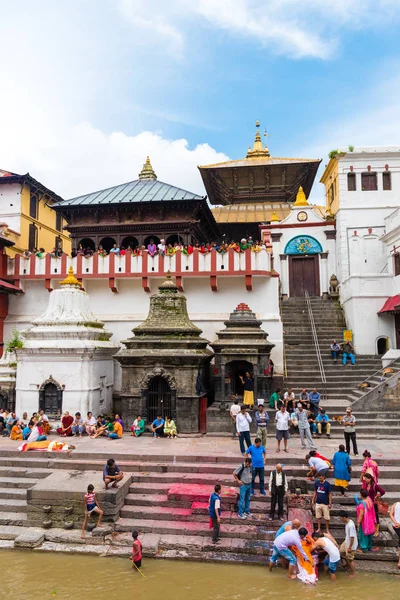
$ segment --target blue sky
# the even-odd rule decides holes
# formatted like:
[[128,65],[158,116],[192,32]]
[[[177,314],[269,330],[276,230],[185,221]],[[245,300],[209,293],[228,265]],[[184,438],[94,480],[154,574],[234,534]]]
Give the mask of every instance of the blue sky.
[[[271,134],[267,141],[273,156],[317,157],[327,161],[327,153],[334,147],[352,145],[400,145],[400,51],[398,42],[400,0],[336,0],[333,4],[322,0],[107,0],[71,0],[64,2],[16,0],[12,3],[0,0],[2,18],[0,22],[1,80],[0,109],[2,117],[0,144],[0,168],[30,173],[66,198],[135,178],[148,153],[159,178],[200,193],[203,189],[196,165],[243,157],[254,136],[254,122],[258,118]],[[319,203],[323,196],[322,186],[315,184],[311,200]]]

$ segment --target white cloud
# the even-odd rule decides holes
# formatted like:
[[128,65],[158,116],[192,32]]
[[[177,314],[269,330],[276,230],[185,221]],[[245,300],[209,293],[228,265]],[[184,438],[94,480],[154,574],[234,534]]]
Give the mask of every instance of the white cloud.
[[336,0],[332,2],[320,0],[167,0],[120,0],[122,14],[126,16],[137,30],[152,31],[164,38],[170,51],[182,57],[184,44],[190,44],[190,35],[185,35],[187,27],[206,25],[212,29],[219,29],[229,33],[236,38],[244,38],[253,39],[256,44],[267,47],[278,54],[283,54],[293,58],[302,58],[306,57],[325,59],[330,58],[335,52],[341,37],[348,31],[383,26],[399,18],[399,0]]

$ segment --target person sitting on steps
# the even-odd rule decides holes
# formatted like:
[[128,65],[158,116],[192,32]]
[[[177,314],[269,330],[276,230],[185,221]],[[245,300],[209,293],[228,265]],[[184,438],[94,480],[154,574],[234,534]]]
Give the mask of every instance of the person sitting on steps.
[[326,433],[327,438],[331,438],[330,433],[331,427],[329,417],[324,409],[321,408],[319,413],[316,418],[317,430],[318,434],[317,437],[320,438],[323,432],[327,432]]
[[354,348],[350,341],[346,341],[341,344],[341,347],[342,355],[343,359],[342,364],[345,365],[347,364],[347,357],[349,357],[352,365],[353,367],[356,363],[356,360],[355,355]]

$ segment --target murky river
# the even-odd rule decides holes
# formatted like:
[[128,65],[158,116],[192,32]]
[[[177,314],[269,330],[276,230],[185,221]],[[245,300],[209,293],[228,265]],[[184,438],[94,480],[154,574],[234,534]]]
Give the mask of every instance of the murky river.
[[350,581],[344,573],[338,573],[337,583],[333,585],[325,575],[315,587],[307,587],[299,582],[288,581],[283,570],[277,569],[271,574],[264,567],[237,566],[144,559],[142,570],[146,578],[131,569],[131,563],[128,559],[33,552],[21,552],[5,551],[0,553],[1,577],[0,598],[6,600],[173,600],[259,600],[282,597],[286,600],[301,600],[305,593],[307,600],[331,600],[339,598],[347,598],[353,600],[397,600],[400,596],[400,578],[361,573]]

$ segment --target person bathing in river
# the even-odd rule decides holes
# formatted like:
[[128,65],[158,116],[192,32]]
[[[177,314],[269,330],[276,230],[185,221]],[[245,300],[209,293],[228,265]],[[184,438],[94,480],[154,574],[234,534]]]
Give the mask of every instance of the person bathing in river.
[[138,539],[139,533],[137,530],[132,532],[133,543],[132,550],[132,554],[130,558],[132,561],[132,568],[137,570],[141,568],[142,564],[142,542]]
[[85,515],[82,527],[82,532],[81,537],[85,539],[85,531],[88,520],[92,513],[98,513],[98,518],[97,527],[100,527],[103,512],[98,503],[96,497],[94,490],[94,486],[92,484],[88,484],[87,492],[84,496]]

